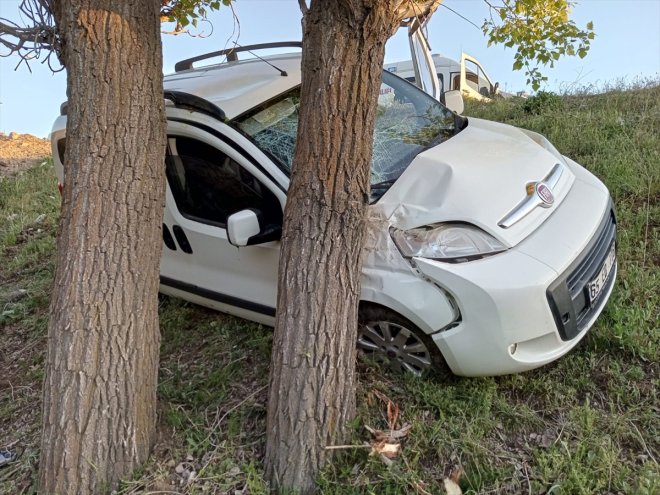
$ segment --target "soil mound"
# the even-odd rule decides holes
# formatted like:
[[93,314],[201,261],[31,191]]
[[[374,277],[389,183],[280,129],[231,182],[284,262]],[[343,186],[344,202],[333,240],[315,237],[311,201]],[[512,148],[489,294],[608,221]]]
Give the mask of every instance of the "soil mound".
[[13,132],[9,134],[0,133],[0,175],[10,175],[22,170],[30,167],[51,155],[51,145],[49,140],[44,138],[39,138],[29,134],[21,134]]

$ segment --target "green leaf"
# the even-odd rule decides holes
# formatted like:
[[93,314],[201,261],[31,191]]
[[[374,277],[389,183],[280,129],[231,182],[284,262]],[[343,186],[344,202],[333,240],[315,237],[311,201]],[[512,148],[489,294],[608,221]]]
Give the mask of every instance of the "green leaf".
[[485,20],[482,27],[488,39],[488,44],[497,43],[516,50],[514,57],[514,71],[526,67],[531,67],[527,74],[531,84],[537,90],[544,78],[537,66],[554,66],[554,62],[564,55],[577,55],[583,58],[588,54],[590,40],[594,38],[592,21],[583,28],[578,27],[570,17],[573,0],[500,0],[500,6],[491,8],[491,16]]

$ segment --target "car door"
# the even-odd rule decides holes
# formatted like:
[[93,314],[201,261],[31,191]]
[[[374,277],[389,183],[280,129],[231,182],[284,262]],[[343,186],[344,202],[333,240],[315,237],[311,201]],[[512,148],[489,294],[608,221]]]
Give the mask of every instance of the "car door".
[[167,185],[164,221],[164,245],[161,266],[161,292],[171,294],[233,314],[272,325],[276,304],[277,276],[280,241],[275,241],[237,248],[229,242],[227,234],[227,219],[231,214],[247,209],[258,210],[268,223],[281,225],[285,196],[283,187],[277,183],[265,167],[251,155],[250,151],[226,135],[230,128],[218,122],[211,128],[207,119],[200,122],[188,117],[186,122],[168,120],[168,135],[166,165]]
[[470,98],[483,101],[489,101],[496,94],[496,87],[491,81],[479,62],[474,58],[462,52],[460,67],[460,88],[464,97]]
[[418,20],[415,19],[408,24],[408,34],[415,80],[415,84],[421,89],[434,98],[439,100],[442,92],[442,89],[438,77],[438,75],[427,38],[424,32],[425,26],[420,24]]

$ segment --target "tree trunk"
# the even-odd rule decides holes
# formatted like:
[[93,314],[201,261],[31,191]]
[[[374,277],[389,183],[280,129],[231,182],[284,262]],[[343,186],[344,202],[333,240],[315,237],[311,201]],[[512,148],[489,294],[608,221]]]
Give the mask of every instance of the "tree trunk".
[[315,476],[327,456],[326,446],[342,441],[355,408],[355,347],[357,335],[357,313],[360,288],[361,251],[368,199],[373,134],[386,40],[392,35],[399,23],[392,2],[373,0],[314,0],[304,19],[300,122],[284,222],[278,292],[278,309],[271,365],[267,434],[266,467],[273,489],[313,493]]
[[156,416],[156,388],[160,339],[157,315],[157,299],[164,192],[164,165],[165,130],[158,0],[55,0],[52,5],[63,42],[63,59],[68,72],[68,110],[65,182],[54,289],[51,301],[44,397],[43,430],[39,468],[39,492],[46,494],[87,494],[107,491],[146,459],[152,446]]

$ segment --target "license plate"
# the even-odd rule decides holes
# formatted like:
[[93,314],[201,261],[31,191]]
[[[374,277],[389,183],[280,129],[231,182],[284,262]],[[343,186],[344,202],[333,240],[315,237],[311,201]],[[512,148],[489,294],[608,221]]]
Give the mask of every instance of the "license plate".
[[590,302],[593,303],[599,296],[602,290],[607,284],[607,282],[616,264],[616,257],[615,246],[613,243],[612,245],[606,259],[597,275],[587,286]]

